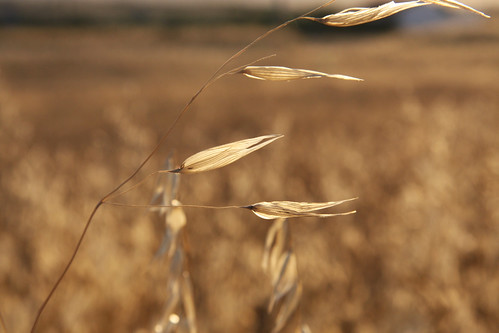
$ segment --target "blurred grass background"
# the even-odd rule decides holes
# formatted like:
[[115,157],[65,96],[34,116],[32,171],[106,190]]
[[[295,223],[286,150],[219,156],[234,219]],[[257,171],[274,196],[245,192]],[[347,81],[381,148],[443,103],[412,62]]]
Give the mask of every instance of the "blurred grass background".
[[[240,63],[274,53],[279,55],[266,63],[364,77],[365,83],[319,80],[284,83],[261,82],[235,76],[223,79],[202,95],[173,133],[167,144],[141,175],[157,170],[172,149],[178,162],[202,149],[240,139],[271,133],[284,133],[286,138],[226,168],[181,179],[180,199],[185,204],[240,205],[267,200],[325,201],[360,196],[346,208],[358,209],[356,215],[323,220],[297,219],[291,222],[294,246],[304,287],[301,312],[313,332],[488,332],[499,331],[499,151],[499,82],[499,25],[496,19],[471,21],[407,30],[394,29],[380,34],[305,34],[293,28],[278,33],[251,50]],[[66,263],[93,205],[136,167],[189,98],[227,57],[269,28],[258,24],[164,26],[150,25],[3,26],[0,30],[0,296],[0,310],[10,332],[27,332],[37,310]],[[152,259],[162,238],[162,226],[143,209],[104,207],[97,215],[75,263],[41,319],[40,332],[131,332],[152,326],[162,312],[166,274]],[[265,234],[269,224],[244,211],[214,211],[187,209],[190,260],[200,332],[260,332],[266,325],[265,307],[271,287],[260,267]],[[122,200],[146,204],[152,195],[153,179]]]

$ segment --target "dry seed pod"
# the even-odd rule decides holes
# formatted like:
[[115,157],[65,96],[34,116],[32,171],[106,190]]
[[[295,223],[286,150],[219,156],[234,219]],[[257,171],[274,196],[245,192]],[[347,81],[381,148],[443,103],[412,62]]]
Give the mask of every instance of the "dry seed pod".
[[421,1],[425,2],[442,6],[451,8],[468,10],[469,11],[473,12],[486,18],[490,18],[490,16],[471,7],[457,1],[451,0],[423,0]]
[[271,271],[272,279],[273,291],[268,307],[268,311],[270,312],[274,306],[276,302],[289,293],[290,290],[295,287],[298,283],[298,275],[296,255],[292,251],[288,251],[282,254],[277,265],[273,267],[273,271]]
[[301,297],[302,291],[302,287],[301,282],[293,285],[288,294],[286,295],[286,299],[283,303],[282,307],[277,315],[275,322],[274,328],[272,329],[272,333],[276,333],[281,331],[285,326],[289,319],[293,314],[297,308],[299,304]]
[[186,224],[186,216],[181,206],[181,202],[175,199],[171,201],[172,208],[171,206],[171,208],[168,212],[166,216],[166,223],[171,230],[175,233],[178,233]]
[[358,198],[353,198],[344,200],[319,203],[298,202],[284,201],[262,202],[243,207],[251,210],[254,214],[263,219],[289,218],[296,217],[319,217],[323,218],[341,215],[347,215],[355,213],[357,211],[351,211],[342,213],[326,214],[314,213],[314,211],[325,209],[350,201],[357,199]]
[[185,160],[178,169],[168,171],[168,172],[181,173],[195,173],[217,169],[232,163],[245,156],[284,136],[279,134],[275,134],[273,135],[267,135],[249,139],[242,140],[219,146],[208,149],[195,154]]
[[321,18],[305,17],[304,19],[315,21],[325,25],[339,27],[345,27],[364,24],[387,17],[404,10],[416,7],[424,6],[430,4],[418,1],[413,1],[397,3],[392,1],[377,7],[367,8],[349,8],[338,13],[325,16]]
[[280,66],[247,66],[238,73],[244,74],[247,77],[261,80],[278,81],[284,81],[315,78],[333,78],[347,80],[363,81],[362,79],[338,74],[329,74],[310,70],[289,68]]
[[264,253],[262,259],[262,267],[264,271],[268,273],[271,267],[276,267],[277,258],[284,250],[285,243],[287,239],[287,225],[285,218],[279,218],[274,221],[272,225],[269,229],[267,233],[265,242]]

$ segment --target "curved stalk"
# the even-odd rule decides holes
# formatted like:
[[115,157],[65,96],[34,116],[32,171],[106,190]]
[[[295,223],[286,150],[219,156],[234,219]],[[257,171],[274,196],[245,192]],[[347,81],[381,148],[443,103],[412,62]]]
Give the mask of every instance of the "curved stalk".
[[243,54],[254,45],[271,34],[285,27],[291,23],[310,15],[314,12],[323,8],[335,2],[337,0],[330,0],[322,5],[302,15],[287,21],[264,33],[235,53],[224,62],[189,100],[178,114],[165,133],[161,137],[152,150],[139,165],[134,171],[112,190],[98,201],[87,220],[80,236],[67,264],[66,265],[37,312],[32,326],[30,332],[34,332],[41,316],[44,310],[71,266],[81,246],[83,240],[96,213],[103,203],[111,197],[135,177],[157,152],[166,141],[175,127],[186,112],[204,90],[219,79],[227,74],[231,74],[232,71],[222,74],[220,74],[225,67],[234,60]]

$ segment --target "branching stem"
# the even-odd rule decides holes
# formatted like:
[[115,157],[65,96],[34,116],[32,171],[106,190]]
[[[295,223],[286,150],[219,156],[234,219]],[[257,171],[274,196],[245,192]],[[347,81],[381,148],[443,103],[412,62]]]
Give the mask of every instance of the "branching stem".
[[[34,332],[41,316],[44,310],[71,266],[81,246],[83,240],[96,213],[103,203],[115,195],[121,188],[132,180],[142,169],[157,152],[167,139],[182,117],[202,92],[217,80],[226,75],[234,73],[234,70],[220,74],[227,65],[243,54],[254,45],[271,34],[285,27],[291,23],[303,18],[335,2],[337,0],[330,0],[322,5],[304,14],[283,23],[268,31],[261,35],[234,54],[226,60],[188,101],[182,110],[178,113],[176,117],[169,127],[151,151],[135,170],[116,187],[98,201],[87,220],[80,236],[67,264],[66,265],[37,312],[34,322],[31,328],[31,333]],[[203,208],[210,208],[209,205]]]

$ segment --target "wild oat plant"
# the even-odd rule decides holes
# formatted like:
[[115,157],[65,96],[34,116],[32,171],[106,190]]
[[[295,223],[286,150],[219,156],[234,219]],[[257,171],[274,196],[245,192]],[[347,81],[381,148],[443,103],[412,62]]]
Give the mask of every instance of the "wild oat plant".
[[[321,211],[355,199],[350,199],[318,203],[281,201],[249,203],[233,206],[218,207],[183,204],[175,199],[181,176],[196,173],[201,173],[226,166],[284,137],[279,134],[264,135],[225,144],[203,150],[186,159],[177,166],[173,166],[171,159],[164,168],[148,176],[158,175],[158,182],[150,205],[139,205],[118,200],[122,195],[136,188],[144,183],[145,179],[139,180],[135,179],[139,172],[167,141],[173,129],[192,104],[203,91],[218,80],[231,75],[242,75],[253,79],[273,81],[287,81],[305,79],[336,79],[361,81],[361,79],[342,74],[330,74],[308,69],[298,69],[279,66],[260,66],[256,64],[272,56],[265,56],[240,67],[230,68],[231,64],[251,47],[262,39],[296,21],[306,20],[333,27],[345,27],[363,24],[384,18],[405,10],[417,7],[434,5],[466,10],[488,18],[487,15],[455,0],[418,0],[402,2],[389,2],[375,7],[359,8],[351,8],[322,17],[314,17],[313,14],[332,4],[332,0],[302,15],[285,22],[263,34],[227,59],[192,97],[170,125],[157,144],[132,174],[97,202],[86,223],[85,227],[70,259],[65,268],[39,309],[31,330],[36,331],[38,322],[51,298],[71,266],[95,214],[102,205],[128,206],[148,208],[164,223],[165,230],[164,239],[155,259],[168,267],[168,281],[165,287],[167,294],[161,314],[150,328],[143,329],[149,332],[197,332],[197,326],[202,331],[203,323],[196,323],[195,306],[187,259],[185,226],[188,221],[182,207],[195,207],[205,209],[243,209],[251,211],[260,218],[272,221],[265,242],[263,268],[269,279],[272,287],[267,309],[272,322],[269,331],[274,332],[311,332],[299,312],[299,307],[302,288],[297,269],[297,257],[292,248],[289,219],[299,217],[314,217],[327,218],[355,213],[355,211],[336,213],[325,213]],[[0,323],[5,326],[3,319],[0,314]]]
[[[181,206],[181,203],[176,199],[179,183],[179,174],[166,174],[164,173],[158,176],[157,184],[150,204],[157,204],[160,206],[151,208],[151,212],[155,212],[160,222],[163,222],[165,231],[162,243],[156,255],[155,259],[167,265],[168,277],[166,285],[166,298],[164,308],[162,312],[161,317],[156,324],[153,331],[158,333],[179,332],[186,332],[193,333],[197,332],[196,327],[196,318],[193,294],[191,281],[187,264],[185,244],[184,243],[184,228],[186,224],[186,216]],[[172,160],[168,159],[165,166],[169,170],[172,166]]]

